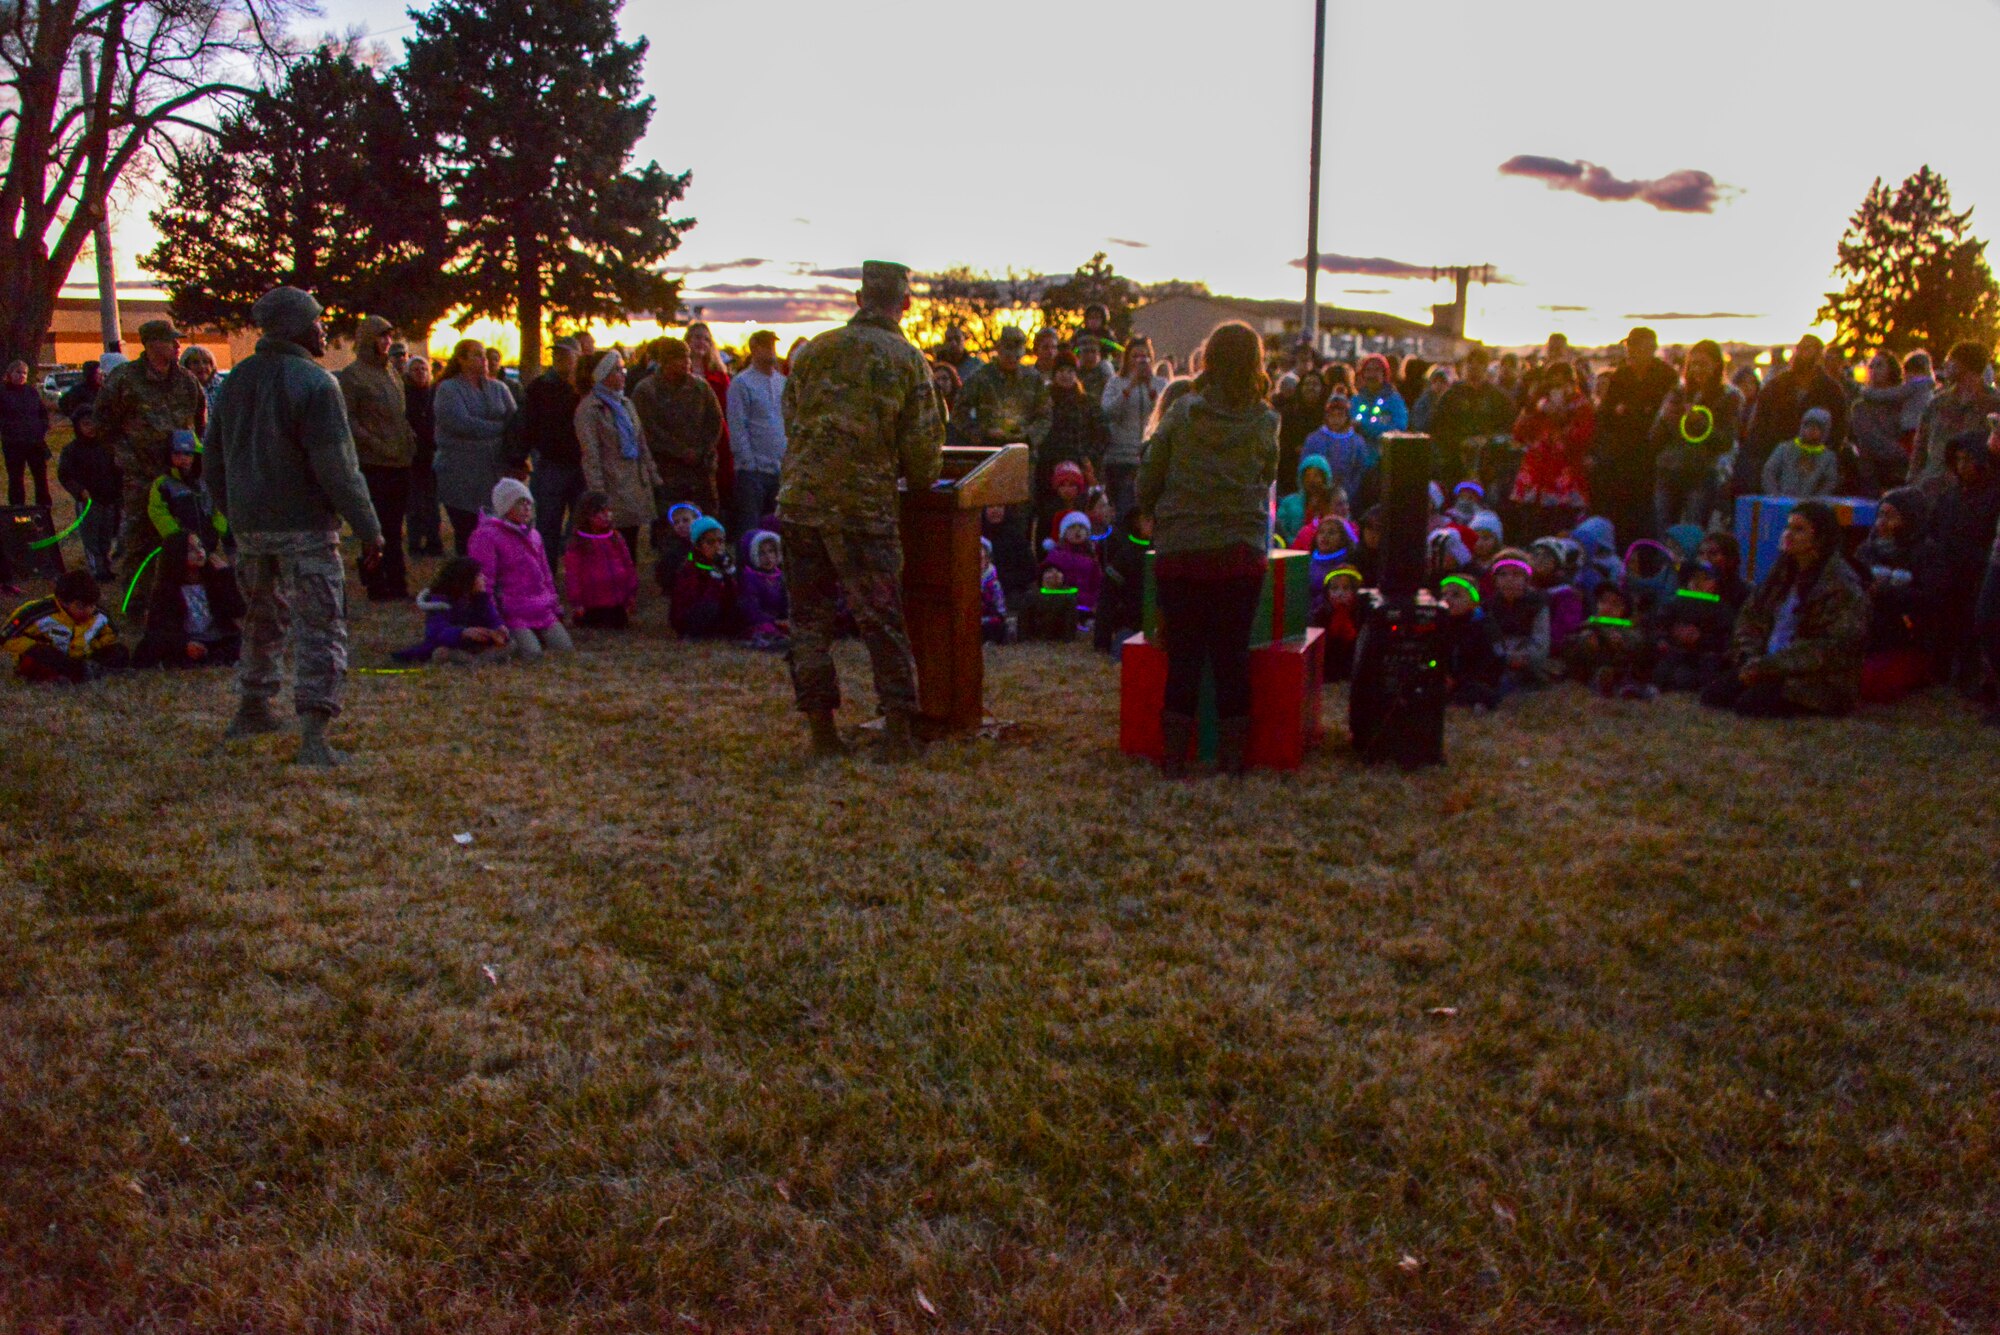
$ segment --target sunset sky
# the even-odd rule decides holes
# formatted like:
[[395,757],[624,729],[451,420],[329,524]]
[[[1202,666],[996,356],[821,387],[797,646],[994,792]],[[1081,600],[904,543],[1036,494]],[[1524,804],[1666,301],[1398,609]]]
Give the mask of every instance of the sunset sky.
[[[1892,8],[1850,0],[1691,0],[1644,6],[1550,0],[1522,4],[1437,0],[1415,8],[1330,0],[1322,251],[1413,265],[1491,263],[1513,282],[1474,290],[1468,333],[1494,344],[1526,344],[1560,329],[1581,345],[1604,344],[1638,321],[1657,325],[1665,340],[1790,341],[1812,321],[1844,222],[1877,174],[1896,182],[1927,161],[1945,175],[1982,236],[2000,224],[2000,173],[1982,96],[2000,37],[2000,4],[1990,0],[1912,0]],[[699,220],[674,262],[691,270],[686,298],[727,329],[824,321],[850,309],[852,283],[815,276],[881,256],[927,267],[1067,271],[1100,248],[1136,279],[1199,278],[1226,295],[1293,298],[1302,292],[1312,14],[1311,0],[1242,0],[1228,5],[1047,0],[917,5],[808,0],[723,5],[631,0],[622,23],[652,40],[647,81],[660,106],[641,153],[694,176],[685,209]],[[1321,300],[1426,319],[1447,283],[1328,273]],[[411,29],[397,0],[323,0],[322,28],[363,27],[393,49]],[[143,249],[143,219],[122,222],[126,259]]]

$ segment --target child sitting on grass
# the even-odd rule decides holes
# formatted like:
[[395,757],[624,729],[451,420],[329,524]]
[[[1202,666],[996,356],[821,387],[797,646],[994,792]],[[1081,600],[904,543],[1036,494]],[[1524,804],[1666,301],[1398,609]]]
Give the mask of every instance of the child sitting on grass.
[[1088,479],[1082,466],[1074,461],[1065,461],[1055,465],[1049,479],[1049,487],[1042,504],[1044,517],[1042,526],[1046,528],[1045,538],[1050,541],[1060,541],[1062,524],[1067,515],[1078,510],[1083,504]]
[[1079,624],[1077,587],[1069,583],[1061,570],[1052,565],[1044,567],[1039,586],[1029,592],[1019,619],[1019,636],[1023,641],[1068,642],[1074,639]]
[[1653,639],[1656,659],[1652,682],[1662,691],[1704,691],[1727,671],[1730,634],[1734,617],[1718,592],[1719,582],[1715,568],[1700,561],[1689,561],[1681,567],[1679,587],[1655,613]]
[[1633,621],[1631,600],[1619,583],[1603,583],[1596,589],[1593,614],[1567,644],[1565,654],[1573,679],[1588,683],[1603,697],[1651,699],[1658,693],[1648,680],[1644,632]]
[[482,515],[468,545],[467,555],[479,564],[500,617],[509,632],[508,646],[517,657],[533,662],[546,652],[572,652],[575,646],[562,622],[562,609],[541,536],[533,525],[533,499],[525,483],[513,478],[502,478],[492,490],[492,514]]
[[1045,563],[1061,572],[1067,585],[1077,590],[1076,605],[1080,624],[1091,616],[1096,606],[1103,579],[1091,539],[1091,529],[1088,517],[1082,511],[1072,511],[1062,517],[1058,531],[1059,539],[1048,552]]
[[1342,563],[1334,566],[1317,588],[1312,622],[1324,631],[1324,671],[1326,681],[1347,681],[1351,675],[1358,636],[1369,609],[1359,598],[1362,574],[1354,565]]
[[52,596],[26,604],[8,619],[1,648],[14,659],[18,676],[27,681],[80,683],[122,670],[129,665],[129,651],[119,642],[109,617],[99,609],[99,584],[87,570],[64,571],[55,581]]
[[1012,640],[1005,594],[1001,579],[993,558],[993,544],[989,538],[981,537],[982,572],[980,585],[982,638],[986,643],[1005,644]]
[[1497,651],[1493,624],[1480,606],[1482,597],[1474,580],[1453,574],[1441,580],[1440,595],[1446,614],[1439,626],[1438,654],[1446,677],[1450,703],[1471,707],[1475,712],[1496,709],[1500,700],[1499,684],[1504,664]]
[[1334,486],[1332,466],[1324,455],[1306,454],[1301,458],[1297,473],[1298,489],[1278,500],[1274,524],[1277,536],[1288,549],[1310,550],[1308,529],[1330,512]]
[[1135,506],[1114,526],[1100,549],[1101,579],[1093,629],[1095,648],[1120,656],[1124,639],[1139,630],[1143,615],[1145,555],[1151,549],[1152,519]]
[[747,626],[747,637],[751,647],[762,651],[783,652],[789,650],[789,600],[782,570],[782,542],[778,535],[768,530],[759,529],[750,534],[747,544],[749,563],[738,575],[738,598]]
[[1501,691],[1538,689],[1551,681],[1551,619],[1547,596],[1532,587],[1533,567],[1517,549],[1508,549],[1497,555],[1489,572],[1493,591],[1485,607],[1494,625],[1496,648],[1504,666],[1500,680]]
[[744,623],[735,580],[728,566],[726,532],[721,522],[705,515],[690,524],[692,550],[674,580],[670,616],[672,627],[684,639],[733,639],[742,634]]
[[653,530],[653,541],[657,559],[655,570],[656,581],[662,592],[670,595],[680,571],[692,550],[691,530],[694,522],[704,517],[702,511],[692,503],[680,502],[669,507],[665,517]]
[[496,651],[506,649],[510,638],[488,591],[485,574],[478,562],[468,557],[452,557],[443,562],[429,588],[419,595],[416,606],[426,614],[424,639],[417,644],[391,653],[393,660],[404,663],[428,663],[436,655],[448,662],[463,664],[500,657]]
[[1581,626],[1585,618],[1584,597],[1573,581],[1581,560],[1581,549],[1570,540],[1558,537],[1545,537],[1532,542],[1528,549],[1528,560],[1533,572],[1533,586],[1547,598],[1550,616],[1550,653],[1558,658],[1562,655],[1569,640]]
[[576,503],[577,526],[563,553],[566,592],[579,626],[606,629],[626,629],[636,605],[638,576],[630,548],[613,523],[613,511],[607,494],[594,491],[585,493]]
[[177,668],[233,665],[239,660],[241,645],[240,621],[248,609],[233,572],[220,553],[205,551],[193,534],[181,530],[165,540],[148,602],[143,635],[134,657],[134,666]]

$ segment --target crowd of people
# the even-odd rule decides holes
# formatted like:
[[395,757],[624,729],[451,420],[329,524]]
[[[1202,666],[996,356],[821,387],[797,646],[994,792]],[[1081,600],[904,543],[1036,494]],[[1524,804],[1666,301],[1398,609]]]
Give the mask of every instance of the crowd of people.
[[[1342,675],[1367,616],[1379,558],[1382,437],[1394,431],[1426,434],[1433,501],[1429,553],[1453,699],[1480,709],[1567,677],[1628,698],[1681,689],[1747,714],[1837,712],[1941,679],[1993,704],[1993,671],[2000,668],[2000,404],[1987,348],[1959,343],[1934,375],[1928,354],[1874,355],[1858,381],[1810,335],[1763,373],[1706,341],[1662,355],[1653,331],[1639,328],[1598,364],[1555,337],[1527,358],[1472,349],[1457,367],[1371,354],[1348,366],[1302,345],[1276,358],[1247,327],[1219,328],[1180,374],[1141,337],[1117,338],[1099,306],[1074,331],[1005,329],[981,351],[956,327],[923,357],[950,442],[1031,445],[1031,499],[984,515],[983,626],[992,642],[1089,636],[1112,655],[1140,625],[1149,554],[1169,641],[1168,748],[1191,724],[1201,671],[1212,672],[1226,737],[1248,717],[1246,665],[1240,652],[1271,550],[1308,553],[1315,622],[1326,630],[1331,675]],[[377,318],[356,330],[353,361],[334,377],[377,545],[358,570],[371,601],[414,606],[403,664],[531,659],[574,648],[570,629],[628,630],[649,570],[676,634],[786,651],[792,633],[778,498],[786,472],[792,359],[765,330],[731,359],[701,323],[632,351],[596,348],[587,333],[556,340],[549,369],[519,388],[500,373],[498,350],[464,339],[434,366]],[[237,662],[249,603],[232,567],[238,535],[204,474],[221,380],[211,357],[161,320],[142,328],[143,355],[103,376],[94,364],[56,407],[74,426],[55,479],[75,499],[83,564],[8,621],[5,643],[23,677],[74,681],[131,666],[195,667]],[[48,503],[48,408],[17,362],[0,385],[10,504]],[[1731,531],[1736,497],[1794,500],[1780,558],[1753,588]],[[1873,531],[1848,532],[1824,497],[1875,498]],[[413,588],[409,559],[438,558],[432,577]]]

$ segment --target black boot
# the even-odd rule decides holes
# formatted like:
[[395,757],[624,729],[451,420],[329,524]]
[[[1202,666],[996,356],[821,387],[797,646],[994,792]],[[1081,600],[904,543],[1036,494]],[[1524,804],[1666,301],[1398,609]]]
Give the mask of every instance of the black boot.
[[1196,718],[1164,710],[1160,717],[1163,746],[1160,768],[1162,776],[1170,780],[1178,780],[1187,777],[1188,759],[1197,735],[1198,723]]

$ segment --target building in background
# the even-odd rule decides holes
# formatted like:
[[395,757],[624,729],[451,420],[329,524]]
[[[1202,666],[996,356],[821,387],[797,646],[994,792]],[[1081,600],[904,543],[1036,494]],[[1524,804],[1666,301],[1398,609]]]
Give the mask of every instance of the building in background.
[[[1218,325],[1240,320],[1258,332],[1272,351],[1280,351],[1296,343],[1303,327],[1303,306],[1299,301],[1242,299],[1222,296],[1177,295],[1144,305],[1132,313],[1130,329],[1151,339],[1156,355],[1173,359],[1180,367]],[[1440,306],[1431,326],[1384,313],[1321,307],[1316,342],[1322,355],[1349,361],[1375,351],[1398,358],[1415,354],[1431,362],[1458,362],[1475,343],[1452,329],[1451,306]]]
[[[42,369],[75,368],[104,354],[97,298],[64,296],[57,300],[50,331],[44,342],[40,358]],[[257,336],[253,329],[227,334],[215,330],[183,329],[185,346],[199,345],[211,352],[220,370],[227,370],[253,352]],[[164,298],[120,296],[119,313],[124,355],[135,358],[139,353],[138,328],[150,320],[171,318]]]

